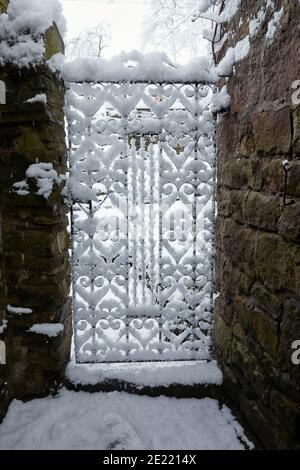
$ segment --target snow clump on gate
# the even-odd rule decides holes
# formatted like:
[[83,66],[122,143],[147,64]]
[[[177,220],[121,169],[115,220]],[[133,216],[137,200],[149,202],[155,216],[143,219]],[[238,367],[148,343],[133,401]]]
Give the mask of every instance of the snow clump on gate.
[[65,63],[61,70],[63,78],[69,82],[78,81],[95,82],[99,81],[104,82],[132,81],[139,82],[192,82],[215,83],[218,77],[212,68],[210,60],[205,57],[201,57],[185,65],[173,64],[166,54],[158,52],[143,54],[135,50],[129,53],[123,53],[109,60],[99,58],[81,57]]

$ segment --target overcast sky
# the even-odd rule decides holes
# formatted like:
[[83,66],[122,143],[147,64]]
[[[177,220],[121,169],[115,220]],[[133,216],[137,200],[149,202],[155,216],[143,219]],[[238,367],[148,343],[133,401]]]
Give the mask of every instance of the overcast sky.
[[60,0],[63,6],[65,16],[68,23],[68,38],[76,35],[83,30],[90,27],[98,25],[102,20],[106,20],[111,26],[112,32],[112,36],[109,47],[103,51],[103,56],[110,57],[116,55],[123,51],[130,51],[133,49],[141,49],[140,37],[141,31],[141,25],[150,0],[117,0],[110,2],[106,0]]

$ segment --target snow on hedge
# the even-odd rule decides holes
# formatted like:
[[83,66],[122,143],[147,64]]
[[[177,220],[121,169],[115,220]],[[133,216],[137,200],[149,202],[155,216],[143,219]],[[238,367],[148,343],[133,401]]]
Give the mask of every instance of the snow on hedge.
[[41,324],[34,324],[28,331],[32,333],[38,334],[50,337],[55,337],[59,335],[64,329],[64,325],[60,323],[43,323]]
[[0,15],[0,66],[8,62],[18,65],[20,68],[39,63],[43,60],[45,49],[43,38],[43,33],[55,22],[63,36],[66,29],[66,25],[65,20],[62,14],[62,8],[59,0],[49,0],[45,1],[37,0],[10,0],[7,12]]

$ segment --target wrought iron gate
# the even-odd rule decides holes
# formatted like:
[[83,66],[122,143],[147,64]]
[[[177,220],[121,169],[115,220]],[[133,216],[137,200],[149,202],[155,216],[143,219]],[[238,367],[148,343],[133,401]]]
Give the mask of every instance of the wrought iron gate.
[[210,86],[199,83],[156,83],[112,82],[106,83],[71,83],[68,92],[68,116],[70,147],[70,176],[69,187],[73,200],[72,222],[73,258],[73,299],[76,360],[82,362],[207,359],[209,355],[212,303],[212,273],[214,214],[214,174],[215,154],[213,117],[209,109]]

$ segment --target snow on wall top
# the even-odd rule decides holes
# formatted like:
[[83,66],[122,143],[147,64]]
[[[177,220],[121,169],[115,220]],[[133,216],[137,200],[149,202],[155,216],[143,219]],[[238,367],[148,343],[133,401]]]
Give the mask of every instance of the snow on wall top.
[[45,1],[37,0],[10,0],[7,12],[0,15],[0,66],[8,62],[18,65],[20,67],[27,67],[31,64],[36,64],[42,61],[45,49],[42,37],[43,34],[55,21],[62,35],[66,32],[66,23],[62,13],[62,8],[59,0],[49,0]]
[[217,75],[211,68],[211,64],[207,58],[199,58],[186,65],[178,65],[171,62],[166,54],[157,52],[153,53],[143,54],[137,51],[133,51],[129,53],[123,53],[109,60],[98,58],[78,58],[64,64],[61,70],[63,78],[69,82],[76,81],[98,81],[109,82],[126,81],[181,82],[192,81],[207,82],[211,83],[217,81]]

